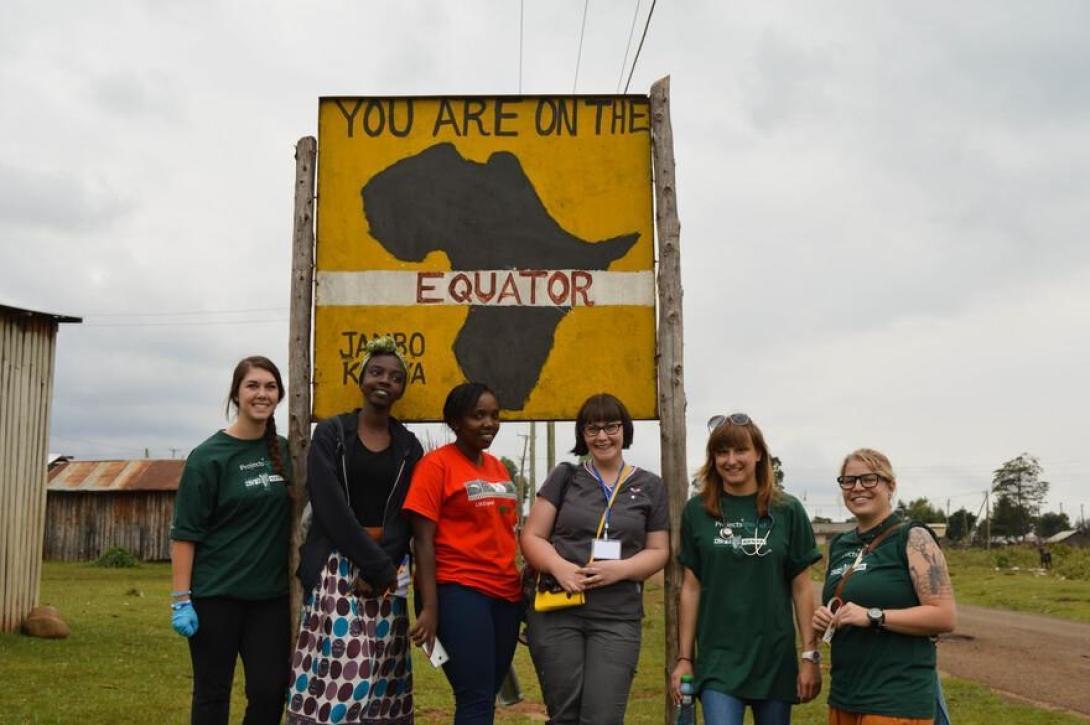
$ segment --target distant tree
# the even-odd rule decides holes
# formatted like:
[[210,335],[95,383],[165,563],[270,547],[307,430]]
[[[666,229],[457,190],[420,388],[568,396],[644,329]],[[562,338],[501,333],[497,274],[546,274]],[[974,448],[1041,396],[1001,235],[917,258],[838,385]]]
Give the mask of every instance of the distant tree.
[[927,498],[920,498],[912,500],[907,505],[903,500],[899,501],[896,510],[902,517],[924,523],[941,523],[946,521],[946,517],[943,511],[939,508],[933,507]]
[[774,456],[772,459],[772,465],[777,486],[783,489],[783,484],[785,476],[780,458]]
[[993,472],[993,482],[992,491],[1000,497],[1008,497],[1012,505],[1008,513],[1016,516],[1010,523],[1013,531],[1006,535],[1022,537],[1031,530],[1035,518],[1047,495],[1050,483],[1040,480],[1042,468],[1037,458],[1027,453],[1023,454],[1006,462]]
[[1070,530],[1072,527],[1069,519],[1066,513],[1045,512],[1039,516],[1035,529],[1036,535],[1042,539],[1046,539],[1062,531]]
[[1027,508],[1018,504],[1012,496],[1003,494],[999,497],[992,510],[991,517],[991,532],[993,536],[998,536],[1022,538],[1030,531],[1032,523],[1032,516]]
[[952,541],[961,541],[967,536],[972,529],[976,521],[976,516],[962,507],[950,515],[948,522],[946,537]]
[[812,518],[812,523],[817,524],[819,523],[824,524],[833,523],[832,519],[828,517],[820,516],[816,516]]

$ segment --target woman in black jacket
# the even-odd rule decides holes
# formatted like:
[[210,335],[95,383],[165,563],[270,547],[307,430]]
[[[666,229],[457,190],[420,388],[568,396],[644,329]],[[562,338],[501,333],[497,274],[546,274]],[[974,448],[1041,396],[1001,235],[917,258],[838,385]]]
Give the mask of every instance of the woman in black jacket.
[[392,338],[379,338],[367,344],[359,381],[364,404],[358,410],[323,421],[316,426],[308,456],[308,493],[313,517],[301,554],[299,574],[305,595],[288,692],[288,724],[357,721],[412,724],[412,676],[409,662],[407,594],[411,529],[400,512],[414,467],[424,451],[416,437],[389,413],[405,391],[406,366]]

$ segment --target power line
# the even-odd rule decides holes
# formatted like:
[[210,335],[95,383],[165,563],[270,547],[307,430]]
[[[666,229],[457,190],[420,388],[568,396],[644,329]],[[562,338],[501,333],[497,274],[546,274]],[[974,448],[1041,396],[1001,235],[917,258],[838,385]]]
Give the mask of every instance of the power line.
[[631,66],[628,79],[625,85],[624,92],[627,93],[640,53],[642,50],[649,26],[656,4],[657,0],[652,1],[639,44]]
[[287,323],[289,319],[250,319],[248,320],[211,320],[189,321],[155,322],[133,322],[103,323],[85,322],[75,327],[76,329],[88,327],[153,327],[202,326],[241,325],[266,324],[278,324]]
[[86,313],[84,317],[156,317],[179,316],[191,316],[221,314],[234,314],[258,312],[286,312],[290,308],[282,307],[248,308],[225,310],[200,310],[173,312],[130,313],[126,312],[102,313]]
[[589,0],[585,0],[577,56],[577,61],[575,67],[575,73],[573,83],[573,88],[572,93],[575,94],[576,90],[581,60],[581,53],[583,44],[588,7],[589,7]]
[[525,0],[520,0],[519,44],[519,59],[518,82],[518,94],[522,95],[523,71],[523,45],[524,23],[524,4]]
[[621,84],[624,77],[624,71],[627,64],[628,56],[631,48],[631,44],[634,34],[634,30],[638,16],[639,9],[641,0],[637,0],[632,19],[624,56],[619,74],[616,90],[619,94],[621,88]]

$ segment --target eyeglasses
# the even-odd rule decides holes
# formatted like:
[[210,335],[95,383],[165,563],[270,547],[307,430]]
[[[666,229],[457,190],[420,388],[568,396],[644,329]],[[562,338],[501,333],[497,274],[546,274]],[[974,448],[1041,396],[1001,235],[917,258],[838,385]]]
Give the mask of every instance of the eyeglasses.
[[620,431],[623,426],[623,422],[611,422],[600,424],[588,424],[583,427],[583,432],[585,436],[593,438],[603,431],[608,435],[614,435]]
[[707,422],[708,431],[711,432],[724,425],[728,424],[732,424],[740,426],[747,425],[752,422],[749,416],[744,413],[734,413],[729,415],[725,415],[719,414],[711,417]]
[[877,484],[879,480],[885,480],[885,476],[875,473],[859,475],[838,476],[836,480],[843,490],[851,490],[855,485],[857,481],[866,489],[874,488]]

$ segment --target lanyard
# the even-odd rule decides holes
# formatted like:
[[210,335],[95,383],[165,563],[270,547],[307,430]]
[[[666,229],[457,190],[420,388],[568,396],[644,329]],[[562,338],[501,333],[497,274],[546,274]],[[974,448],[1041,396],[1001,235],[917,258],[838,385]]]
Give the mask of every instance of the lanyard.
[[606,485],[601,475],[592,462],[589,465],[591,473],[598,483],[601,491],[606,502],[606,507],[602,515],[595,538],[602,537],[603,525],[605,534],[604,538],[608,540],[609,524],[609,519],[611,514],[611,510],[622,483],[621,478],[627,467],[623,461],[613,485],[612,490]]

